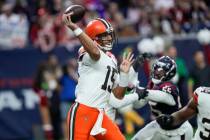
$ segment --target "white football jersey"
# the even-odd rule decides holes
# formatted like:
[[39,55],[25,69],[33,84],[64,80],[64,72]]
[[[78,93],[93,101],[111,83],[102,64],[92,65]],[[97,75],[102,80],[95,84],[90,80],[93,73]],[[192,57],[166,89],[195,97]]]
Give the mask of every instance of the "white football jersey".
[[115,121],[116,115],[116,110],[117,109],[113,108],[114,107],[109,104],[107,104],[107,105],[104,110],[105,110],[106,115],[113,121]]
[[80,103],[91,107],[100,108],[107,108],[108,104],[109,97],[118,76],[117,63],[116,59],[115,58],[110,52],[104,53],[104,52],[100,50],[100,59],[97,61],[95,61],[91,58],[87,52],[83,52],[79,59],[79,64],[78,71],[79,77],[77,86],[75,91],[76,97],[76,101]]
[[194,99],[196,103],[197,101],[197,110],[198,108],[197,121],[198,127],[196,132],[195,135],[195,140],[210,140],[210,87],[200,87],[196,89],[194,93]]

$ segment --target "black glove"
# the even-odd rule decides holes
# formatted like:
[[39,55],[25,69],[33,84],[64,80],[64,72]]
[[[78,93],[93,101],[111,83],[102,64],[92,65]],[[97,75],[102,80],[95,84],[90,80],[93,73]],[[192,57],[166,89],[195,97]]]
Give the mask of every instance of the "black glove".
[[170,115],[162,115],[160,116],[156,119],[156,120],[158,124],[159,124],[162,129],[170,130],[170,129],[174,127],[172,125],[174,121],[174,117]]
[[142,66],[144,64],[145,60],[148,60],[152,58],[154,56],[150,53],[145,53],[138,55],[133,64],[133,67],[136,72],[138,71],[139,66]]
[[141,89],[137,87],[136,86],[136,91],[135,91],[138,95],[138,99],[141,100],[139,99],[143,99],[148,96],[148,93],[147,89],[143,88],[145,89]]

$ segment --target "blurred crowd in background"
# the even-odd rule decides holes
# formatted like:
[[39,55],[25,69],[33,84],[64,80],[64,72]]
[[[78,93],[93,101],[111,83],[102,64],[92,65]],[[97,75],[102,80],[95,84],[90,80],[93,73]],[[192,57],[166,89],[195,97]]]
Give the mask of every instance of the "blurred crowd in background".
[[[65,65],[61,65],[56,55],[50,53],[56,47],[65,47],[69,50],[73,50],[75,46],[80,44],[74,34],[62,24],[61,17],[64,10],[71,4],[79,4],[84,6],[87,10],[84,18],[78,23],[81,28],[85,28],[85,25],[94,18],[101,17],[110,21],[116,31],[118,38],[129,37],[149,37],[140,41],[137,45],[138,52],[145,52],[150,51],[156,58],[165,54],[175,59],[178,67],[177,74],[172,81],[179,86],[182,105],[185,105],[190,97],[193,90],[199,86],[209,86],[210,80],[210,49],[209,45],[210,41],[210,32],[205,30],[200,32],[201,29],[210,29],[210,1],[206,0],[0,0],[0,50],[9,50],[33,47],[40,49],[44,53],[50,54],[47,59],[40,63],[35,76],[33,88],[40,98],[40,111],[43,124],[43,129],[48,140],[58,140],[67,136],[65,120],[68,109],[75,99],[74,90],[77,83],[77,60],[72,56],[66,61]],[[176,47],[171,43],[165,45],[165,40],[159,36],[168,36],[172,37],[176,35],[185,36],[192,34],[196,34],[199,32],[198,38],[202,44],[204,50],[199,50],[194,52],[192,60],[194,64],[191,69],[187,67],[184,60],[180,58]],[[139,128],[144,124],[144,121],[139,113],[131,109],[133,107],[118,111],[123,117],[125,125],[124,133],[134,135],[136,126]],[[149,79],[150,67],[153,60],[146,62],[142,68],[147,79]],[[132,46],[129,46],[121,52],[132,50]],[[121,124],[117,119],[118,124]]]
[[74,91],[76,86],[78,77],[77,72],[77,62],[75,58],[73,58],[69,59],[63,67],[59,64],[59,61],[56,55],[49,55],[46,61],[41,62],[38,68],[36,76],[34,82],[33,88],[40,98],[40,111],[43,127],[44,133],[47,140],[58,140],[62,138],[63,138],[67,139],[67,135],[66,120],[67,113],[71,105],[74,103],[75,97]]
[[47,52],[51,50],[56,46],[64,46],[70,48],[78,44],[78,42],[70,31],[65,28],[61,21],[61,16],[66,7],[72,4],[79,4],[84,6],[87,10],[86,14],[82,21],[79,23],[82,28],[92,19],[98,17],[103,17],[110,21],[116,30],[119,37],[141,36],[141,37],[157,35],[167,35],[172,36],[176,34],[184,34],[195,33],[204,28],[210,28],[210,7],[209,9],[210,2],[207,0],[122,0],[124,1],[116,0],[38,0],[2,0],[0,3],[1,10],[0,17],[0,49],[5,49],[22,48],[30,46],[41,48],[42,52]]

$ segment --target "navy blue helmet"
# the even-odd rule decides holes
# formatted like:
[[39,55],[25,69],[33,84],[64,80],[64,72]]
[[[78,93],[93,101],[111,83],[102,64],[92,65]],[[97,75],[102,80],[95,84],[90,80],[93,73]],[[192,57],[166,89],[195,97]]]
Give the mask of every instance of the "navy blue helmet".
[[156,60],[157,61],[153,64],[152,71],[152,81],[156,84],[160,83],[161,82],[170,80],[175,76],[176,72],[176,66],[177,68],[175,61],[171,58],[168,56],[163,56]]

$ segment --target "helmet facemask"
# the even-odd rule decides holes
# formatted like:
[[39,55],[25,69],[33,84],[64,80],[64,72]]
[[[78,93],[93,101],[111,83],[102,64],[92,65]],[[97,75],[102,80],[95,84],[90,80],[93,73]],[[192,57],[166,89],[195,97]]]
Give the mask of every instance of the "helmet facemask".
[[158,65],[154,65],[152,71],[152,80],[154,84],[158,84],[162,82],[163,81],[164,81],[166,74],[165,76],[166,73],[162,68],[157,66]]
[[107,31],[101,34],[97,35],[97,37],[95,39],[100,46],[99,46],[102,50],[107,51],[108,51],[112,50],[113,46],[114,43],[116,39],[115,38],[115,34],[113,30],[113,28],[109,28],[108,30],[107,28]]

